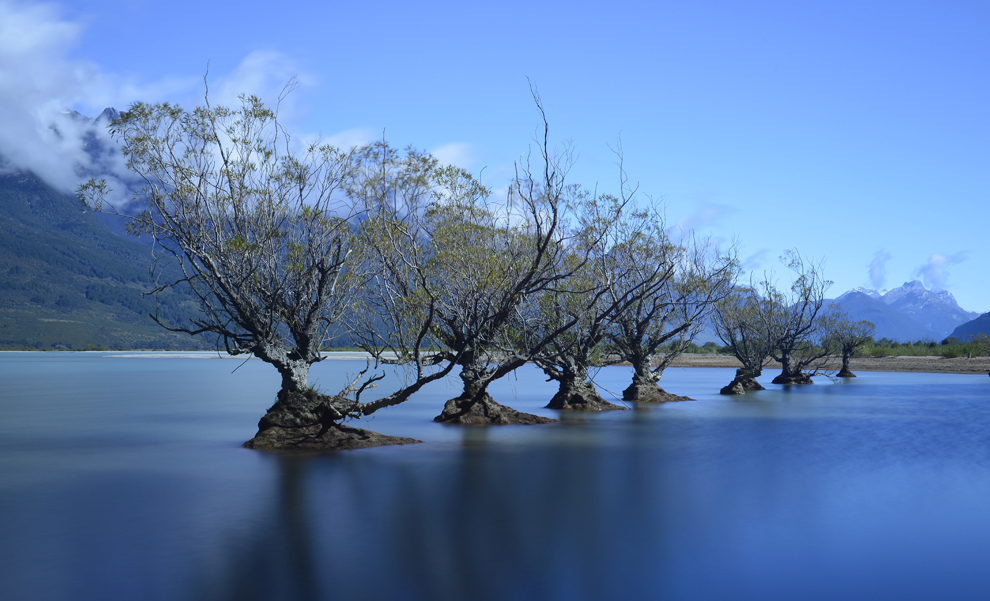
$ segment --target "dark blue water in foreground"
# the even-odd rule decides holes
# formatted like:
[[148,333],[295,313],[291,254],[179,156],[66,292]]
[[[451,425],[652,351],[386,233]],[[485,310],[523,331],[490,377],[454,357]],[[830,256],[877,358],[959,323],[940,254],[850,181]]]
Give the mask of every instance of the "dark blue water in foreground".
[[[554,426],[464,428],[438,426],[430,420],[457,390],[442,383],[357,425],[389,434],[414,436],[424,444],[294,458],[242,449],[279,387],[274,369],[260,363],[214,358],[141,358],[103,353],[1,353],[0,358],[0,597],[10,600],[491,599],[829,599],[990,599],[990,379],[985,376],[867,373],[847,383],[769,390],[731,399],[714,394],[733,375],[730,369],[670,369],[662,382],[669,391],[694,397],[698,401],[571,418]],[[535,370],[527,369],[491,390],[497,399],[520,410],[555,416],[541,407],[555,391]],[[311,378],[330,391],[364,363],[331,360],[315,367]],[[630,375],[626,368],[608,368],[597,376],[604,388],[621,391]]]

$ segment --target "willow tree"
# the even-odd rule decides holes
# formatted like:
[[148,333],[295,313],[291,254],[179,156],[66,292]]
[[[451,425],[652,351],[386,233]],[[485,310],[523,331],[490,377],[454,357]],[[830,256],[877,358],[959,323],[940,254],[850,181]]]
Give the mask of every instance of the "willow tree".
[[812,384],[811,374],[804,372],[811,367],[813,373],[821,367],[832,352],[834,339],[829,334],[834,316],[825,306],[824,295],[831,282],[824,279],[822,265],[805,261],[797,251],[788,251],[781,259],[794,274],[794,280],[788,289],[779,288],[773,274],[766,274],[760,282],[730,297],[717,308],[715,324],[717,334],[743,365],[732,382],[721,390],[722,394],[740,394],[747,390],[763,389],[755,380],[771,358],[781,364],[782,372],[772,380],[776,384]]
[[687,397],[670,394],[658,385],[665,368],[687,348],[704,326],[716,305],[730,294],[738,266],[733,252],[722,252],[706,243],[673,244],[664,232],[661,219],[654,218],[651,235],[640,240],[630,250],[629,261],[662,266],[656,277],[657,286],[654,292],[637,300],[616,315],[609,336],[612,350],[620,359],[633,365],[632,383],[623,392],[623,398],[628,401],[657,402],[688,400]]
[[489,191],[464,170],[441,164],[435,157],[411,148],[399,150],[382,141],[355,150],[355,167],[346,184],[347,192],[360,208],[361,222],[356,232],[360,239],[358,259],[366,278],[345,321],[352,342],[372,355],[377,364],[403,366],[408,377],[406,385],[386,400],[391,403],[401,402],[428,383],[445,377],[461,363],[463,357],[472,347],[451,342],[443,333],[442,323],[456,319],[457,293],[453,293],[451,285],[457,277],[469,282],[477,270],[458,263],[459,258],[471,253],[473,229],[459,227],[471,219],[454,225],[446,224],[443,215],[463,210],[476,215],[485,204]]
[[551,409],[593,411],[623,409],[624,407],[608,402],[600,395],[591,379],[592,368],[603,365],[606,359],[602,343],[614,310],[603,297],[603,274],[590,264],[586,264],[584,269],[576,273],[564,290],[546,290],[520,309],[520,331],[526,334],[519,339],[523,348],[557,331],[534,357],[533,361],[559,388],[546,406]]
[[368,241],[372,244],[374,260],[385,267],[376,283],[366,290],[383,323],[358,320],[358,343],[382,359],[458,370],[463,392],[447,402],[437,421],[445,423],[541,423],[553,420],[519,412],[498,403],[487,393],[489,385],[531,360],[555,336],[569,327],[569,323],[535,338],[523,310],[529,300],[564,283],[577,267],[567,261],[570,219],[584,192],[565,181],[570,154],[549,151],[548,126],[539,97],[533,94],[544,124],[536,156],[519,165],[506,198],[493,199],[488,191],[454,169],[438,169],[429,157],[409,151],[404,153],[379,145],[360,155],[362,175],[350,189],[350,195],[359,200],[368,216]]
[[547,290],[535,303],[539,318],[532,320],[549,332],[570,324],[561,334],[552,338],[533,360],[549,378],[558,383],[558,390],[546,407],[564,410],[607,410],[624,408],[603,400],[590,378],[591,368],[615,362],[608,354],[610,347],[606,342],[619,321],[662,292],[675,270],[659,249],[669,249],[661,228],[657,228],[655,207],[633,208],[630,201],[634,191],[627,191],[623,173],[621,198],[608,195],[590,198],[582,205],[580,235],[574,239],[581,249],[572,260],[581,264],[562,289]]
[[545,407],[551,409],[593,411],[620,409],[625,408],[606,401],[598,392],[590,377],[591,370],[603,362],[601,342],[608,324],[606,308],[598,301],[587,296],[594,295],[594,290],[583,291],[545,292],[535,303],[539,306],[534,311],[545,330],[555,330],[567,321],[573,324],[557,336],[534,358],[534,362],[546,375],[549,380],[557,383],[558,389]]
[[776,384],[813,384],[812,379],[805,369],[820,367],[825,359],[832,353],[832,339],[829,335],[829,323],[833,316],[825,306],[825,292],[832,283],[824,278],[822,265],[807,261],[796,251],[788,251],[781,259],[796,276],[788,290],[784,291],[777,288],[771,276],[766,277],[762,284],[762,293],[770,302],[758,305],[765,309],[764,319],[770,324],[770,330],[775,336],[771,356],[781,364],[782,372],[771,381]]
[[[353,265],[355,239],[351,219],[355,212],[342,190],[353,169],[352,153],[326,145],[295,146],[279,122],[277,112],[265,106],[256,96],[243,96],[237,108],[210,105],[207,95],[206,104],[190,111],[168,104],[134,104],[110,124],[129,169],[144,181],[134,199],[141,210],[135,215],[128,214],[130,232],[151,239],[157,259],[151,264],[157,293],[174,286],[187,286],[199,300],[201,314],[186,324],[169,324],[153,316],[165,328],[194,335],[210,335],[231,355],[250,355],[274,366],[282,378],[276,402],[260,422],[258,435],[245,445],[260,448],[337,448],[413,442],[343,426],[340,421],[372,412],[380,405],[360,402],[361,393],[373,382],[355,379],[331,397],[308,387],[309,368],[326,357],[321,352],[330,342],[345,310],[349,307],[364,277]],[[103,211],[120,213],[108,201],[110,192],[105,181],[91,180],[79,189],[81,200]],[[183,276],[176,280],[162,280],[170,264],[177,265]]]
[[715,306],[712,322],[717,335],[742,365],[737,371],[732,381],[720,390],[720,394],[731,395],[745,394],[746,391],[763,390],[763,386],[756,381],[770,360],[776,338],[771,323],[764,319],[768,312],[768,307],[762,306],[771,301],[761,297],[751,288],[741,288],[735,290]]
[[519,310],[528,299],[547,289],[559,272],[552,263],[560,259],[561,251],[548,238],[540,245],[541,234],[534,231],[542,227],[542,223],[533,228],[510,223],[500,211],[489,208],[446,205],[433,208],[428,216],[433,226],[436,269],[431,271],[444,306],[436,329],[439,339],[457,356],[450,359],[459,365],[463,388],[461,394],[447,402],[437,421],[449,423],[537,423],[548,420],[516,412],[495,402],[486,391],[490,384],[521,366],[533,356],[530,349],[521,349],[516,342],[520,333]]
[[857,377],[849,368],[850,358],[861,348],[871,341],[875,331],[875,324],[865,320],[853,322],[844,312],[837,311],[829,326],[827,335],[831,338],[830,347],[836,351],[841,357],[841,367],[836,376],[842,378]]

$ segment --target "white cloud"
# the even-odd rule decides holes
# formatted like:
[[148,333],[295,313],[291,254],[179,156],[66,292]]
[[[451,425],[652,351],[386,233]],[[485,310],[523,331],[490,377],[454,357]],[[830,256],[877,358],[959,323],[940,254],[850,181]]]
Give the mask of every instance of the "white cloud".
[[751,254],[742,261],[742,268],[747,271],[752,271],[757,269],[763,265],[766,259],[768,249],[762,248]]
[[[29,168],[64,188],[72,178],[74,161],[81,153],[81,142],[77,134],[79,122],[64,115],[65,109],[84,87],[83,82],[95,70],[92,66],[81,61],[70,62],[65,59],[67,52],[78,40],[80,29],[78,25],[60,20],[55,8],[49,5],[23,5],[0,0],[0,153],[5,171]],[[62,135],[55,135],[52,126],[58,127]]]
[[882,289],[886,281],[886,263],[892,258],[890,253],[880,249],[875,255],[869,266],[869,275],[871,286],[877,290]]
[[452,165],[465,169],[469,169],[475,164],[477,160],[470,144],[462,143],[450,143],[435,149],[430,153],[443,164]]
[[254,51],[246,56],[232,72],[226,75],[215,77],[211,75],[209,79],[211,103],[234,107],[239,105],[239,95],[255,95],[272,108],[278,107],[280,120],[288,122],[297,118],[302,110],[301,103],[302,96],[298,91],[292,92],[295,87],[304,88],[313,84],[313,77],[301,71],[291,58],[281,53],[272,51]]
[[917,269],[915,273],[922,277],[925,285],[929,288],[939,290],[944,288],[949,276],[945,266],[962,263],[966,258],[966,254],[963,251],[954,255],[948,256],[937,253],[930,256],[928,262]]
[[[33,172],[55,187],[66,192],[72,192],[84,178],[94,173],[107,177],[112,184],[125,175],[121,156],[102,156],[97,165],[85,149],[87,136],[109,137],[105,128],[71,113],[72,108],[92,119],[109,106],[123,111],[134,101],[159,102],[164,100],[190,106],[201,104],[204,90],[203,73],[143,82],[106,72],[94,63],[73,57],[84,29],[80,24],[65,20],[55,4],[30,4],[16,0],[0,0],[0,173],[25,170]],[[239,93],[258,95],[267,105],[274,106],[291,79],[304,88],[312,79],[300,71],[289,57],[273,51],[258,51],[250,54],[230,73],[209,75],[211,103],[237,106]],[[282,123],[291,123],[301,111],[302,95],[297,91],[284,99],[279,108]],[[349,130],[332,136],[329,142],[347,147],[374,139],[370,131]]]
[[673,227],[684,234],[697,230],[713,226],[725,216],[734,212],[735,208],[725,205],[712,203],[708,203],[697,208],[695,212],[680,218]]
[[377,134],[369,128],[357,128],[346,130],[322,139],[322,141],[335,147],[346,150],[354,147],[368,144],[379,138],[381,134]]
[[[70,53],[78,43],[83,29],[79,24],[63,20],[56,6],[49,4],[30,4],[8,0],[0,0],[0,172],[30,170],[61,190],[73,191],[81,179],[79,170],[96,168],[84,147],[87,135],[107,136],[104,129],[69,112],[72,107],[94,117],[109,105],[123,108],[133,99],[157,100],[156,96],[173,92],[189,83],[173,79],[146,86],[104,72],[88,61],[71,58]],[[99,167],[103,169],[123,169],[118,157],[115,166],[104,156]]]
[[725,216],[736,211],[734,207],[713,203],[708,203],[698,207],[693,213],[684,216],[677,220],[675,224],[667,228],[666,232],[675,243],[679,243],[697,235],[706,235],[701,230],[712,227]]
[[5,64],[10,58],[21,59],[34,55],[50,56],[52,52],[63,52],[74,45],[81,32],[80,26],[59,19],[56,8],[52,5],[44,4],[29,5],[16,3],[10,0],[2,0],[0,4],[0,38],[4,42],[0,46],[0,58]]

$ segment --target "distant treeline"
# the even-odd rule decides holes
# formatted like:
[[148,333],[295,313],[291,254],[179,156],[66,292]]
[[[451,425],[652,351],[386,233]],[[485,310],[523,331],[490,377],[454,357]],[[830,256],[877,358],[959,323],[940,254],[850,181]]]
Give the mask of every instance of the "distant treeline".
[[855,356],[867,357],[886,356],[938,356],[946,358],[990,356],[990,336],[981,333],[968,342],[961,342],[953,337],[949,337],[938,343],[929,340],[901,343],[884,338],[876,341],[869,341]]

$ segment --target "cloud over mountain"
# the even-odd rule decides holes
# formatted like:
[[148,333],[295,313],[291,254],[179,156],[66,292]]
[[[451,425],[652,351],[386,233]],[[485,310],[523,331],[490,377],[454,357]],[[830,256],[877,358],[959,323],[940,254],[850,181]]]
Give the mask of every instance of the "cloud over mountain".
[[948,256],[937,253],[930,256],[928,262],[917,269],[916,273],[922,276],[926,287],[937,289],[943,289],[947,280],[949,275],[946,269],[947,266],[961,263],[966,259],[966,255],[963,251],[950,256]]
[[[136,100],[156,102],[166,99],[192,105],[201,102],[204,89],[202,75],[141,82],[107,72],[95,64],[72,55],[84,33],[84,26],[64,19],[55,5],[0,0],[0,174],[21,171],[31,171],[62,192],[72,192],[82,180],[97,172],[110,177],[112,187],[116,176],[124,173],[123,161],[104,154],[97,166],[90,150],[95,140],[110,141],[103,122],[98,123],[91,119],[109,107],[123,109]],[[276,104],[287,82],[294,79],[303,86],[310,81],[287,56],[275,52],[260,51],[249,54],[230,74],[210,76],[211,100],[216,103],[235,104],[239,93],[256,94],[269,104]],[[281,116],[291,120],[299,111],[297,95],[290,95],[280,104]]]
[[869,276],[871,284],[874,288],[879,289],[883,288],[886,281],[886,264],[891,258],[891,254],[884,250],[880,250],[874,256],[869,266]]
[[88,62],[70,58],[69,53],[78,40],[82,29],[76,24],[62,20],[52,5],[31,5],[0,1],[0,90],[0,173],[29,169],[62,190],[72,190],[78,180],[75,167],[88,161],[83,146],[83,138],[90,125],[66,110],[81,98],[92,96],[96,81],[103,79],[97,68]]

